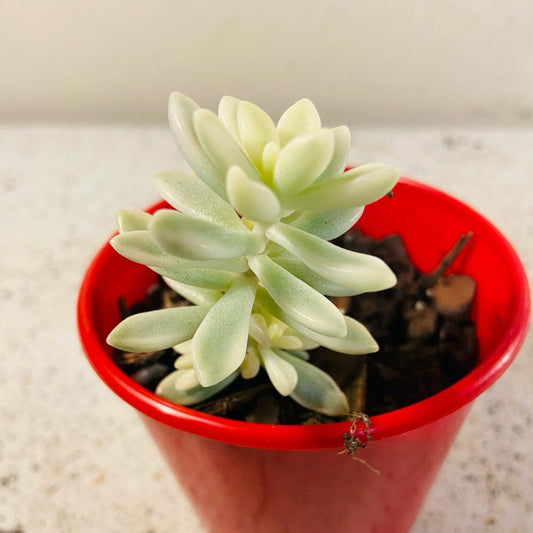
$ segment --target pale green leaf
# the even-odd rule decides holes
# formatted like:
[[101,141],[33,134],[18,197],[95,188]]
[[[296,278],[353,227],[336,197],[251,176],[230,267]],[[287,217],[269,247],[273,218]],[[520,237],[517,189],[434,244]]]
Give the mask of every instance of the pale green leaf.
[[[310,357],[308,352],[303,350],[286,350],[288,353],[305,361],[309,361]],[[317,345],[313,347],[317,347],[319,345]]]
[[222,199],[201,180],[196,175],[179,171],[166,171],[158,173],[155,177],[155,184],[162,197],[171,205],[182,213],[190,216],[215,223],[231,229],[240,230],[246,229],[238,216],[228,203]]
[[207,221],[198,219],[170,210],[160,210],[153,216],[150,228],[150,233],[156,244],[167,252],[191,260],[225,259],[238,258],[249,254],[260,253],[264,248],[264,239],[249,231],[240,231],[229,229]]
[[341,126],[330,129],[334,136],[334,148],[331,160],[328,166],[316,180],[318,182],[326,178],[342,173],[345,169],[351,145],[351,137],[349,128],[345,126]]
[[271,346],[271,341],[270,336],[268,330],[268,326],[265,319],[263,315],[256,313],[251,315],[250,323],[249,332],[250,337],[254,339],[258,343],[264,346]]
[[323,335],[306,327],[279,307],[264,289],[259,289],[257,296],[256,301],[262,311],[272,314],[300,333],[306,338],[334,351],[352,355],[357,355],[377,352],[379,348],[377,344],[368,331],[361,323],[350,317],[344,316],[347,332],[345,336],[341,337],[335,337]]
[[201,269],[207,269],[220,270],[240,273],[248,270],[247,264],[245,258],[227,259],[212,259],[201,261],[194,261],[181,258],[163,251],[153,240],[149,232],[144,230],[136,230],[120,234],[112,238],[110,241],[111,246],[120,254],[132,261],[154,267],[175,269],[179,268],[192,269],[196,268]]
[[175,368],[180,370],[191,369],[193,368],[192,357],[188,352],[188,348],[192,342],[189,340],[174,346],[172,349],[178,353],[182,353],[181,350],[185,352],[183,354],[176,358],[174,365]]
[[238,166],[234,166],[229,169],[226,182],[227,194],[230,202],[235,209],[243,216],[251,220],[260,222],[271,221],[279,217],[281,213],[281,206],[274,192],[263,183],[251,179]]
[[351,317],[345,317],[347,329],[347,333],[345,337],[330,337],[319,334],[306,328],[304,329],[300,327],[302,334],[323,346],[333,351],[350,355],[360,355],[374,353],[378,351],[379,347],[365,326]]
[[216,167],[204,151],[197,137],[194,127],[193,115],[200,107],[191,99],[184,95],[174,91],[170,96],[168,108],[168,117],[171,131],[178,147],[183,156],[193,171],[216,193],[221,197],[225,199],[225,189],[224,185],[225,173]]
[[151,214],[139,210],[123,209],[116,211],[115,216],[119,233],[123,233],[131,231],[142,230],[147,230],[151,219]]
[[346,397],[335,381],[327,374],[315,366],[295,356],[283,351],[277,353],[296,369],[298,376],[296,387],[291,394],[291,398],[301,405],[314,411],[330,416],[340,416],[348,414],[349,408]]
[[188,389],[180,389],[176,388],[176,379],[180,370],[176,370],[165,377],[157,386],[155,393],[164,398],[175,403],[186,406],[193,405],[208,399],[224,389],[232,383],[238,376],[238,372],[235,372],[217,384],[209,387],[204,387],[198,385]]
[[193,337],[192,352],[194,366],[200,383],[204,386],[211,386],[226,378],[240,366],[244,359],[246,352],[250,319],[257,283],[253,278],[245,277],[239,277],[232,286],[211,308]]
[[355,292],[350,289],[334,283],[324,278],[312,270],[304,263],[296,257],[286,252],[271,258],[286,270],[322,294],[329,296],[352,296]]
[[283,396],[287,396],[293,392],[297,384],[298,377],[295,368],[288,362],[278,354],[279,350],[275,351],[269,348],[263,346],[259,346],[259,350],[263,363],[263,365],[268,375],[270,380],[278,392]]
[[222,296],[222,292],[186,284],[164,276],[163,279],[170,288],[195,305],[212,305]]
[[346,209],[322,211],[305,211],[285,222],[294,227],[317,236],[327,241],[337,238],[353,227],[353,226],[359,219],[363,213],[364,207],[355,207]]
[[262,179],[264,183],[270,187],[274,186],[273,185],[273,175],[275,166],[281,150],[279,145],[274,142],[270,142],[265,145],[262,156]]
[[129,316],[115,327],[107,337],[107,343],[119,349],[138,353],[156,351],[169,348],[191,338],[199,325],[209,310],[209,306],[184,306],[175,308],[163,309],[141,313]]
[[400,176],[398,171],[386,165],[378,164],[367,164],[347,171],[340,175],[315,183],[295,196],[283,200],[283,207],[291,209],[310,210],[322,210],[347,209],[368,204],[380,198],[386,194],[394,187]]
[[281,246],[300,259],[311,269],[330,282],[345,287],[354,292],[350,294],[359,294],[387,289],[395,285],[396,277],[392,270],[380,259],[374,256],[351,251],[335,245],[306,232],[282,223],[278,223],[269,227],[266,232],[267,237]]
[[346,334],[346,327],[342,313],[324,296],[268,258],[263,256],[254,256],[249,259],[249,265],[267,291],[276,303],[290,316],[300,323],[313,330],[331,336],[342,336]]
[[295,137],[301,135],[318,131],[321,127],[321,122],[320,117],[313,103],[308,99],[305,98],[298,101],[287,109],[282,115],[278,122],[277,127],[281,144],[282,146],[286,144]]
[[229,96],[225,96],[220,99],[218,110],[218,117],[236,141],[242,146],[237,119],[237,114],[240,101],[239,99]]
[[298,336],[294,335],[283,335],[272,340],[272,345],[277,348],[291,350],[298,350],[303,348],[303,342]]
[[209,289],[216,291],[225,291],[230,287],[239,274],[232,272],[201,268],[196,267],[190,268],[181,267],[173,268],[167,268],[151,267],[155,272],[164,277],[189,285],[202,288]]
[[259,358],[257,354],[257,350],[253,347],[249,346],[244,359],[240,366],[240,371],[243,379],[251,379],[257,376],[259,372],[261,367]]
[[200,385],[195,372],[193,368],[186,369],[177,369],[180,371],[175,374],[175,380],[174,385],[176,389],[186,390],[198,387]]
[[200,109],[195,112],[193,117],[195,130],[197,136],[202,147],[214,165],[225,178],[230,167],[234,165],[238,166],[252,179],[259,181],[261,180],[259,173],[251,161],[243,150],[234,139],[215,114],[208,110],[204,109]]
[[262,156],[264,148],[267,143],[272,142],[279,144],[279,138],[277,130],[272,120],[265,111],[255,104],[245,101],[241,101],[238,107],[237,118],[239,134],[243,146],[246,152],[254,164],[260,169],[262,165]]
[[330,130],[320,130],[317,132],[297,137],[282,148],[274,168],[273,181],[275,190],[286,196],[295,195],[312,184],[315,180],[325,169],[331,160],[334,146],[334,137]]

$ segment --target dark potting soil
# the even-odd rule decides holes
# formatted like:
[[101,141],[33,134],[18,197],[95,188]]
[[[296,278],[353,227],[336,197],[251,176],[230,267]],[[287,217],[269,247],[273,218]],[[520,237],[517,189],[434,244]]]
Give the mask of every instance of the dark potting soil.
[[[346,393],[352,412],[363,413],[370,417],[413,404],[443,390],[470,372],[477,362],[477,341],[474,323],[468,318],[475,290],[475,282],[468,276],[460,274],[444,275],[446,269],[468,241],[469,236],[463,236],[432,273],[424,274],[417,270],[410,260],[400,237],[392,234],[379,241],[362,235],[357,231],[350,231],[335,241],[347,249],[374,255],[383,259],[397,275],[398,284],[390,290],[350,297],[331,298],[339,308],[365,325],[379,344],[381,350],[374,354],[359,356],[341,354],[322,348],[310,351],[310,360],[331,375]],[[232,419],[271,424],[316,424],[339,420],[307,410],[289,398],[277,394],[263,369],[256,378],[249,380],[239,378],[229,387],[211,399],[192,408]],[[152,392],[163,377],[174,370],[175,352],[170,350],[145,354],[115,352],[115,362],[133,379]],[[161,281],[149,289],[146,300],[127,309],[120,303],[123,317],[147,310],[188,304]]]

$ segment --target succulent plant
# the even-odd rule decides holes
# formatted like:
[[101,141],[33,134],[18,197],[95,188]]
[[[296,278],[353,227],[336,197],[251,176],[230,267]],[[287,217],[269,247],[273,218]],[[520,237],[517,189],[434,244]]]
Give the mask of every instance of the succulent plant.
[[276,125],[260,107],[232,97],[222,97],[217,115],[182,94],[172,93],[169,102],[169,121],[176,143],[193,172],[168,171],[157,174],[155,180],[159,193],[174,209],[162,209],[153,214],[123,209],[117,213],[119,233],[110,243],[122,255],[154,270],[192,305],[141,313],[124,319],[109,335],[108,343],[120,349],[136,352],[154,351],[173,347],[177,353],[176,370],[162,380],[155,393],[186,406],[205,400],[231,383],[236,377],[253,378],[263,367],[278,392],[313,410],[331,415],[341,415],[349,409],[344,395],[333,379],[308,361],[308,350],[320,345],[345,354],[373,353],[379,348],[364,326],[341,312],[327,296],[351,296],[394,286],[396,279],[389,267],[377,257],[346,250],[328,242],[349,230],[363,213],[363,206],[390,192],[400,174],[384,164],[367,164],[345,171],[346,161],[351,142],[348,127],[323,128],[317,110],[307,98],[297,102],[284,112]]

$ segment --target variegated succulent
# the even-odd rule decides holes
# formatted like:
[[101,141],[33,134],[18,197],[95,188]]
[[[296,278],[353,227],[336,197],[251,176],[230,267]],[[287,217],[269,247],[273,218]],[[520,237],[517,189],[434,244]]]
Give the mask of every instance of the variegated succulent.
[[400,173],[383,164],[368,164],[344,171],[351,141],[347,126],[325,129],[312,102],[303,98],[284,112],[276,125],[262,109],[249,102],[226,96],[220,100],[218,116],[182,94],[172,93],[169,102],[169,121],[176,143],[193,172],[168,171],[157,174],[155,182],[160,194],[174,209],[161,209],[153,215],[124,209],[117,214],[119,233],[110,243],[123,256],[146,265],[164,277],[169,286],[190,301],[191,305],[136,314],[124,320],[109,334],[108,343],[120,349],[143,353],[173,347],[177,353],[176,370],[163,379],[155,391],[167,399],[185,405],[192,405],[214,395],[238,377],[251,378],[264,368],[275,388],[306,407],[330,415],[340,415],[349,409],[344,395],[333,379],[308,361],[308,350],[320,345],[349,355],[374,352],[379,348],[363,325],[342,313],[326,296],[349,296],[393,287],[396,277],[385,263],[375,257],[340,248],[329,242],[347,231],[362,214],[363,206],[391,191]]

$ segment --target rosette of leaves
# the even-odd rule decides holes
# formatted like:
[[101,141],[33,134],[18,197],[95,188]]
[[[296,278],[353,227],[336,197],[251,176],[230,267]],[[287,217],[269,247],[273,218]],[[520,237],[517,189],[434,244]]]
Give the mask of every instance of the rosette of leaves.
[[284,111],[277,124],[257,105],[231,97],[222,97],[217,115],[182,94],[172,93],[169,102],[169,121],[176,143],[193,172],[171,171],[159,173],[154,180],[159,193],[174,209],[161,209],[153,215],[124,209],[117,214],[119,233],[110,243],[121,254],[156,271],[192,305],[152,311],[128,317],[109,334],[108,343],[126,351],[145,352],[174,347],[177,353],[176,370],[163,379],[155,392],[170,400],[187,406],[205,400],[231,383],[238,375],[251,379],[263,366],[276,389],[308,408],[330,415],[341,415],[348,410],[346,399],[339,387],[326,373],[309,363],[307,351],[319,345],[350,355],[374,352],[379,348],[363,325],[342,313],[327,296],[351,296],[394,286],[396,279],[389,267],[378,258],[340,248],[329,242],[349,230],[362,214],[363,206],[390,192],[400,174],[386,165],[371,163],[345,171],[351,136],[347,127],[324,128],[314,104],[304,98]]

